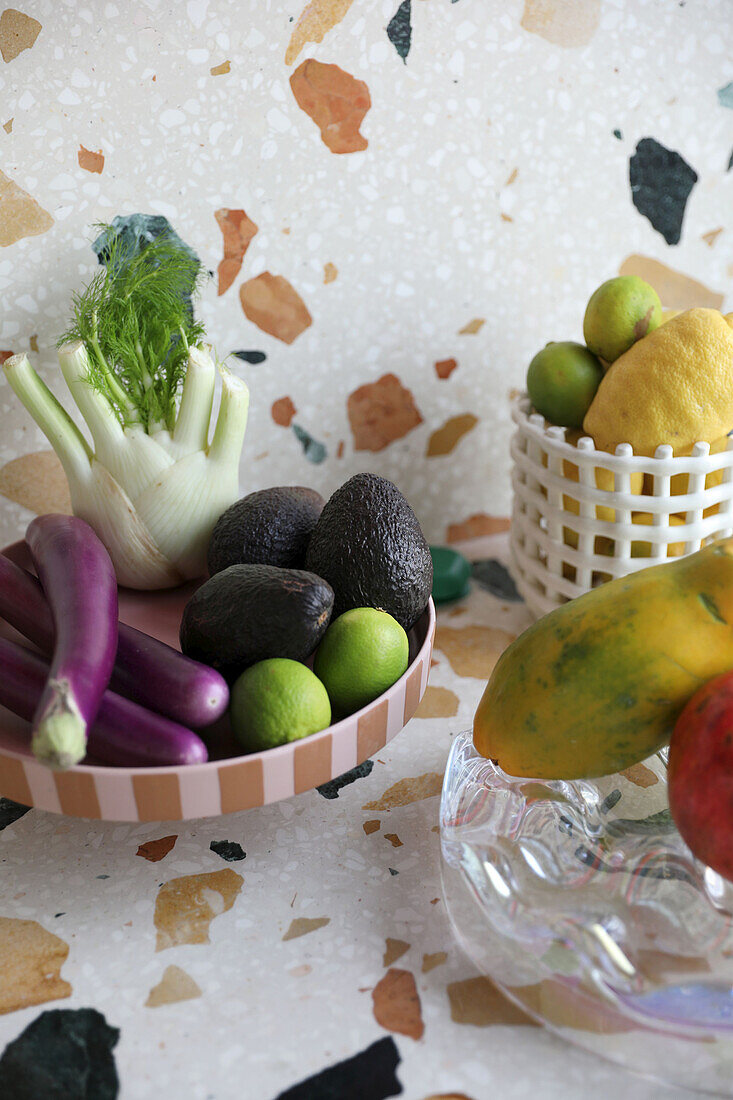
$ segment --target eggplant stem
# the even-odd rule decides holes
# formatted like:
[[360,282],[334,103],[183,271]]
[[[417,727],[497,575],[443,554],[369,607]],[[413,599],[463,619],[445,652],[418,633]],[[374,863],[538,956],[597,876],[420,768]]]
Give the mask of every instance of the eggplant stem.
[[65,770],[79,763],[86,755],[87,725],[61,685],[53,685],[56,689],[54,703],[34,729],[32,740],[32,751],[38,760],[57,770]]

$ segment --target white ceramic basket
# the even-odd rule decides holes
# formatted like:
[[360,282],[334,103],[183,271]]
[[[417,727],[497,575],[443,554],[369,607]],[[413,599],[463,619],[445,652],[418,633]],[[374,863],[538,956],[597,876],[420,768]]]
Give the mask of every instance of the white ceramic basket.
[[[567,429],[548,424],[539,414],[533,412],[525,394],[514,400],[511,415],[517,429],[511,440],[513,505],[510,539],[513,573],[518,588],[532,613],[539,617],[598,584],[682,554],[693,553],[712,540],[733,535],[733,438],[728,437],[725,450],[710,454],[710,443],[696,442],[689,457],[675,457],[671,445],[659,445],[653,458],[635,455],[629,443],[618,444],[614,454],[596,450],[592,438],[580,437],[575,444],[566,440]],[[652,518],[647,526],[632,522],[633,513],[645,513]],[[577,469],[577,480],[567,476],[567,462]],[[633,490],[642,478],[641,492]]]

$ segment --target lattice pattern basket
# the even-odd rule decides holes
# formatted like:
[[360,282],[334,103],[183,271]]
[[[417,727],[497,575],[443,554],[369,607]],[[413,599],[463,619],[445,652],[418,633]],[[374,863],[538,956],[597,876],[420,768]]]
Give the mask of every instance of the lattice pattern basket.
[[514,400],[511,415],[517,429],[511,440],[513,505],[510,541],[514,576],[519,590],[531,611],[538,617],[601,583],[673,557],[694,552],[710,541],[733,534],[733,438],[727,437],[712,446],[706,442],[695,443],[689,456],[675,457],[671,445],[660,445],[653,457],[635,455],[629,443],[618,444],[614,454],[596,450],[592,438],[547,423],[540,414],[534,413],[525,394]]

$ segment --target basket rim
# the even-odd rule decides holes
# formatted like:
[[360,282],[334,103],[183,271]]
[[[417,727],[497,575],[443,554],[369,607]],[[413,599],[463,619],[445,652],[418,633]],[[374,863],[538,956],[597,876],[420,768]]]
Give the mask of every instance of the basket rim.
[[602,467],[614,473],[642,472],[664,477],[679,474],[707,474],[721,470],[733,470],[733,435],[729,433],[726,450],[710,453],[710,442],[699,441],[692,445],[691,454],[675,456],[670,444],[659,444],[653,456],[635,454],[630,443],[619,443],[614,453],[596,448],[591,435],[581,435],[576,444],[567,441],[566,432],[572,429],[552,424],[533,410],[527,393],[523,391],[514,395],[511,402],[511,418],[517,426],[518,433],[540,442],[546,451],[568,460],[577,466]]
[[[555,471],[550,467],[542,467],[542,481],[543,488],[578,501],[582,509],[586,505],[591,516],[595,506],[611,507],[622,512],[649,513],[655,518],[675,514],[688,516],[700,508],[719,506],[719,514],[730,512],[733,501],[730,477],[726,477],[717,485],[702,487],[696,491],[663,495],[604,487],[597,484],[586,484],[581,480],[575,480]],[[515,495],[521,490],[521,495],[537,508],[541,505],[541,499],[536,489],[520,480],[520,476],[537,480],[536,466],[513,439],[509,452],[512,459],[511,485]],[[555,501],[552,512],[565,512],[564,503]],[[593,469],[602,468],[597,463]]]

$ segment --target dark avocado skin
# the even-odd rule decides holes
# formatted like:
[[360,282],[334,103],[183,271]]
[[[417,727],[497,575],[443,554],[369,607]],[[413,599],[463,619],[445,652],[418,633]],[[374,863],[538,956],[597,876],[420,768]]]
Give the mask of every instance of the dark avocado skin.
[[432,562],[429,548],[416,517],[406,500],[394,484],[376,475],[365,473],[354,476],[339,489],[325,505],[311,538],[305,566],[329,582],[335,593],[334,617],[354,607],[370,606],[389,612],[406,630],[413,626],[427,605],[432,585]]
[[289,568],[300,568],[304,566],[308,542],[325,503],[323,497],[313,489],[298,486],[270,488],[254,492],[241,499],[223,513],[214,527],[208,549],[208,572],[213,575],[235,564],[266,564]]
[[183,653],[217,669],[230,680],[250,665],[267,658],[282,657],[303,661],[315,650],[330,621],[334,600],[333,590],[323,579],[309,572],[258,564],[238,564],[215,574],[196,591],[184,609],[180,631],[180,640]]

